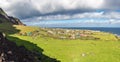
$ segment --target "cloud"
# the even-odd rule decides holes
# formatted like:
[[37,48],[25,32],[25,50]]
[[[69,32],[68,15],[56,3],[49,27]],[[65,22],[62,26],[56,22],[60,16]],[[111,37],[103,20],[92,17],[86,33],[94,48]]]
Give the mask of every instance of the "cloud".
[[[49,20],[53,20],[70,19],[80,19],[78,18],[82,19],[87,18],[88,20],[89,21],[85,21],[83,22],[90,23],[99,23],[97,22],[102,23],[102,22],[106,23],[106,21],[112,23],[119,23],[120,15],[120,9],[119,11],[120,7],[119,8],[120,4],[120,0],[3,0],[1,1],[0,2],[0,7],[2,7],[9,15],[17,17],[24,21],[34,21]],[[108,20],[100,21],[96,19],[108,19]],[[113,20],[115,21],[107,21],[109,20]]]
[[119,10],[120,9],[119,5],[120,7],[120,0],[105,0],[104,3],[103,7],[104,9],[113,10]]
[[6,10],[9,15],[17,16],[18,17],[22,19],[28,18],[36,16],[43,16],[50,15],[54,15],[63,14],[61,15],[67,14],[69,15],[78,13],[89,12],[95,11],[97,9],[101,8],[103,3],[104,3],[104,0],[97,0],[99,1],[95,0],[2,0],[4,1],[0,1],[0,5],[1,3],[0,7],[1,7]]
[[[28,18],[24,20],[34,20],[38,21],[45,20],[58,20],[71,19],[82,19],[80,18],[84,19],[82,18],[86,19],[85,18],[89,20],[90,19],[116,19],[114,20],[118,19],[116,20],[120,19],[120,12],[109,12],[107,13],[103,12],[88,12],[84,13],[79,13],[71,15],[66,14],[62,15],[61,14],[55,15],[49,15],[43,16],[39,16],[32,18]],[[100,20],[95,20],[98,21]]]

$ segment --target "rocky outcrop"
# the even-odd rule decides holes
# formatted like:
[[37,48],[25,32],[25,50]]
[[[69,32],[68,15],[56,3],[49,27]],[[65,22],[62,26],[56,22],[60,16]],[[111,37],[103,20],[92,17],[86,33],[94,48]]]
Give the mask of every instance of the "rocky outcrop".
[[26,25],[24,24],[17,18],[10,16],[8,16],[0,7],[0,23],[3,23],[7,22],[17,25]]
[[37,59],[37,55],[33,53],[28,50],[23,46],[18,47],[16,44],[16,43],[10,41],[6,39],[6,38],[1,32],[0,34],[0,62],[41,62],[41,61]]
[[[20,40],[19,38],[20,42],[23,42],[28,45],[28,44],[32,46],[34,49],[34,51],[31,51],[27,49],[23,46],[17,46],[15,42],[11,41],[8,40],[5,36],[6,35],[3,35],[0,31],[0,62],[61,62],[53,58],[51,58],[47,56],[42,53],[43,51],[44,50],[40,48],[36,46],[37,45],[30,43],[26,43],[24,40]],[[40,51],[37,51],[38,50]]]
[[11,23],[18,25],[25,25],[17,18],[9,16],[9,19]]

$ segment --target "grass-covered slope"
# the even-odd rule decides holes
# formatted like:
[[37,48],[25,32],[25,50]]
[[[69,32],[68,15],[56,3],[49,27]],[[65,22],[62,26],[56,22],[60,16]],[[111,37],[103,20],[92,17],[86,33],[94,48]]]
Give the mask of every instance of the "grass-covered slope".
[[[26,36],[13,35],[13,37],[16,37],[20,39],[24,39],[25,40],[33,43],[37,45],[37,46],[42,48],[43,50],[44,48],[44,54],[53,58],[55,58],[61,61],[62,62],[118,62],[120,61],[119,56],[120,58],[120,42],[118,41],[114,41],[110,40],[112,41],[98,40],[82,40],[76,39],[78,40],[73,40],[63,39],[65,40],[51,38],[47,37],[36,37],[38,38],[34,37]],[[10,40],[14,40],[18,45],[25,45],[28,49],[33,50],[35,50],[34,47],[29,45],[29,44],[22,42],[20,42],[20,41],[13,38],[9,38]]]
[[[4,23],[0,23],[0,32],[3,32],[7,34],[7,38],[12,41],[16,43],[19,46],[23,45],[28,49],[34,52],[34,51],[38,53],[44,53],[41,57],[42,62],[56,62],[56,60],[52,58],[56,58],[56,59],[61,61],[62,62],[120,62],[120,43],[118,39],[114,34],[102,32],[97,31],[85,30],[76,30],[58,29],[54,29],[42,28],[32,27],[20,25],[13,25],[12,23],[6,22]],[[41,50],[42,48],[42,52]]]
[[[6,24],[5,33],[6,32],[10,32],[9,31],[10,30],[15,30],[13,29],[18,30],[15,34],[10,34],[10,38],[8,35],[8,39],[17,43],[18,46],[23,45],[28,49],[32,51],[40,51],[40,49],[38,49],[41,48],[44,50],[43,53],[48,56],[52,58],[56,58],[56,59],[61,61],[62,62],[120,62],[120,58],[119,60],[120,54],[120,43],[116,37],[115,36],[115,35],[109,33],[101,32],[95,32],[90,35],[97,38],[101,38],[96,40],[94,39],[68,39],[70,38],[66,39],[63,39],[54,37],[55,35],[59,37],[60,36],[66,36],[68,35],[58,34],[52,34],[53,31],[54,33],[58,31],[60,31],[60,30],[56,29],[39,28],[35,27],[22,26],[18,25],[13,25],[12,29],[10,26],[8,29],[9,23],[8,26]],[[38,34],[37,36],[31,35],[21,35],[18,33],[28,33],[30,32],[32,33],[37,32]],[[36,45],[40,48],[35,48],[37,47],[32,46],[30,43],[31,43],[32,43]],[[46,62],[52,62],[52,61],[45,59]],[[62,30],[62,28],[61,31],[66,31],[67,30]],[[21,41],[21,40],[25,40],[25,41]],[[5,24],[1,25],[2,26]],[[25,42],[26,40],[27,42]],[[29,42],[30,42],[29,44],[28,42]],[[9,30],[7,31],[6,30]],[[11,32],[13,31],[10,31]]]
[[0,32],[3,32],[9,34],[16,34],[21,32],[22,33],[27,32],[31,32],[39,29],[35,27],[24,26],[22,25],[12,25],[14,24],[7,22],[9,23],[0,23]]
[[16,33],[20,31],[21,30],[17,30],[16,27],[15,27],[10,23],[0,23],[0,32],[8,33],[11,34],[9,33],[13,34],[11,33]]
[[[39,58],[40,62],[59,62],[59,61],[55,59],[43,54],[44,49],[41,49],[43,48],[36,46],[38,45],[24,39],[21,39],[14,35],[18,35],[18,33],[32,32],[38,30],[38,28],[25,26],[21,25],[14,25],[10,23],[1,23],[0,26],[0,32],[2,32],[6,34],[7,34],[7,39],[13,42],[17,43],[18,46],[25,46],[28,50],[32,50],[30,51],[36,54],[34,55],[38,55],[37,56],[33,58]],[[29,54],[28,56],[30,57]],[[28,37],[30,37],[29,35]],[[12,35],[14,36],[11,36]]]

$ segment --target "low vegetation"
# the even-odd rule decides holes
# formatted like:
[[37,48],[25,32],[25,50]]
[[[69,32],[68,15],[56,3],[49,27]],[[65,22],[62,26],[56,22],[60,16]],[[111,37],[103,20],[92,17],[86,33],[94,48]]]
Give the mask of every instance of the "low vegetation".
[[[120,54],[120,43],[118,39],[120,37],[116,37],[114,34],[102,32],[97,31],[85,30],[68,30],[67,32],[67,29],[56,29],[40,28],[34,27],[22,26],[18,25],[8,26],[11,24],[6,24],[6,28],[2,28],[2,26],[5,24],[0,24],[0,30],[8,34],[8,39],[15,42],[18,46],[24,45],[26,48],[32,51],[38,51],[38,52],[40,51],[39,47],[40,48],[44,50],[43,53],[43,54],[52,58],[56,58],[56,59],[61,61],[62,62],[120,62],[120,58],[119,60]],[[30,44],[20,40],[21,39],[34,44],[38,46],[39,48],[35,48],[35,47]],[[77,36],[78,32],[80,37],[78,37],[72,38],[68,36],[76,34]],[[46,59],[46,62],[53,62],[51,61],[50,61]],[[60,39],[60,36],[63,36],[63,38],[61,37]],[[17,38],[19,39],[14,39]],[[63,32],[64,31],[66,32]]]
[[[61,34],[52,34],[52,32],[55,33],[59,31],[65,31],[67,30],[60,29],[56,29],[40,28],[36,28],[24,26],[20,26],[14,25],[14,28],[19,31],[15,34],[10,34],[10,36],[8,36],[8,39],[15,42],[16,43],[20,46],[23,45],[28,49],[32,51],[40,52],[38,51],[41,51],[37,48],[30,45],[30,44],[20,40],[13,38],[15,37],[32,43],[36,45],[44,50],[43,53],[48,56],[56,59],[61,61],[62,62],[120,62],[120,58],[119,60],[120,54],[120,43],[118,39],[115,35],[108,33],[96,31],[86,30],[81,30],[78,32],[83,32],[85,33],[82,33],[86,35],[86,32],[90,32],[89,35],[87,34],[87,37],[82,37],[86,39],[76,38],[73,39],[69,38],[63,38],[65,39],[58,38],[61,36],[66,36],[66,37],[69,35]],[[97,38],[100,38],[98,39],[87,39],[89,37],[89,36]],[[68,33],[71,34],[75,34],[76,32],[78,30],[69,30],[75,32],[75,33]],[[54,35],[57,36],[59,36],[58,37],[54,37]],[[24,33],[25,33],[25,35],[21,34]],[[7,28],[10,29],[10,28],[11,27]],[[49,62],[49,60],[47,61]]]
[[[33,43],[37,45],[37,46],[42,48],[43,50],[44,48],[44,54],[50,57],[55,58],[58,60],[60,60],[62,62],[118,62],[120,61],[119,56],[120,58],[120,42],[118,41],[111,41],[95,40],[78,40],[80,39],[73,40],[63,39],[65,40],[51,38],[49,37],[41,37],[41,36],[36,38],[36,37],[25,36],[13,35],[13,37],[16,37],[20,39],[24,39],[25,40]],[[20,47],[20,45],[24,45],[24,46],[32,51],[34,51],[35,50],[33,46],[29,46],[31,45],[25,43],[21,41],[10,38],[9,39],[13,41],[14,40]]]
[[89,30],[75,30],[65,29],[61,29],[55,28],[57,29],[53,28],[55,29],[49,28],[38,28],[30,29],[33,27],[18,26],[20,27],[16,27],[21,30],[21,28],[26,30],[23,30],[19,33],[17,34],[25,36],[38,37],[36,36],[40,37],[38,36],[46,37],[50,37],[56,39],[68,39],[69,41],[69,39],[73,40],[77,39],[84,40],[104,40],[109,41],[110,40],[117,41],[118,40],[118,36],[117,38],[116,35],[109,33],[97,31]]

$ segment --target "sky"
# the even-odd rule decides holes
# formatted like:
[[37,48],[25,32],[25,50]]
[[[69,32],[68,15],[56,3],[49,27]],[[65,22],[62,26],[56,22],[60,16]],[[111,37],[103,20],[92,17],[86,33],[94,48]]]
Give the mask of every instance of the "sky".
[[4,0],[0,1],[0,7],[7,12],[8,15],[13,16],[18,18],[23,22],[28,25],[37,26],[54,27],[120,27],[120,6],[120,0]]

